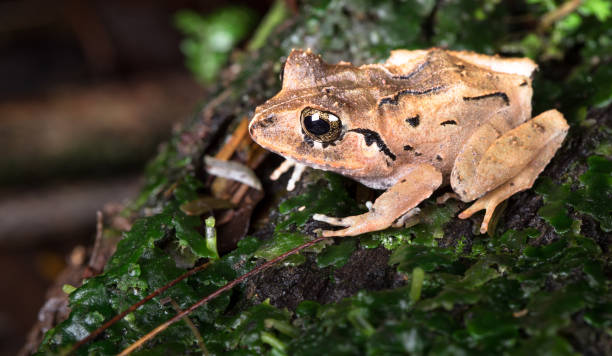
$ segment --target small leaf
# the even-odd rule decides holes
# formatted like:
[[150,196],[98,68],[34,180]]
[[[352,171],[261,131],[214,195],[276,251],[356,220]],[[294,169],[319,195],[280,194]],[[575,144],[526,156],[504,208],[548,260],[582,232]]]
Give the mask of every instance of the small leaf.
[[450,250],[436,247],[429,247],[414,245],[403,245],[396,249],[390,257],[389,262],[390,265],[398,264],[398,271],[410,273],[416,267],[421,267],[424,271],[429,272],[442,268],[447,268],[454,262],[454,256]]
[[307,241],[307,237],[303,234],[297,233],[281,232],[283,233],[276,233],[273,239],[267,242],[257,250],[254,254],[255,257],[270,260],[277,257],[286,252],[301,245]]
[[569,184],[560,185],[553,183],[551,179],[547,177],[542,177],[541,181],[536,188],[536,192],[542,195],[544,200],[544,205],[538,210],[538,214],[553,227],[557,233],[562,234],[567,233],[570,229],[572,225],[572,220],[568,215],[565,205],[570,194]]
[[172,219],[172,224],[176,231],[176,238],[178,239],[180,246],[188,247],[198,256],[204,258],[216,258],[218,255],[216,249],[212,250],[209,246],[208,240],[195,230],[195,229],[201,225],[201,221],[199,217],[195,216],[187,216],[181,212],[177,212]]
[[322,253],[318,254],[316,260],[317,266],[320,268],[324,268],[329,266],[333,266],[337,268],[344,266],[348,261],[350,257],[356,248],[356,242],[354,238],[350,238],[343,241],[337,245],[332,245],[325,248]]
[[419,267],[413,268],[411,286],[409,295],[410,299],[413,303],[417,302],[420,298],[422,289],[423,281],[425,276],[425,272]]

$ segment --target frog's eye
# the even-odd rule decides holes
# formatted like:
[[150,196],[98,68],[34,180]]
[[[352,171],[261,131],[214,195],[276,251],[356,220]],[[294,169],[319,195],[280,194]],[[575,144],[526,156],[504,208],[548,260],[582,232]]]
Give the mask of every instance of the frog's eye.
[[335,115],[329,112],[322,111],[312,108],[306,108],[302,110],[300,119],[302,128],[309,137],[318,142],[329,143],[337,140],[341,133],[341,129],[342,125],[340,119]]

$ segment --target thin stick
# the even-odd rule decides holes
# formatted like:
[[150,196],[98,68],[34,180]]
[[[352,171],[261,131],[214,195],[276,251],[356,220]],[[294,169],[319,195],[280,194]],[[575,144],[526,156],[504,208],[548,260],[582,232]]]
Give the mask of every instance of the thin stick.
[[103,214],[99,209],[96,213],[96,233],[94,245],[90,259],[88,264],[91,269],[97,274],[101,271],[97,265],[99,252],[103,237]]
[[[193,323],[188,316],[184,316],[183,320],[195,336],[198,344],[204,356],[208,356],[209,354],[204,341],[198,329]],[[177,302],[170,297],[167,298],[177,313],[182,311],[180,307]]]
[[209,295],[203,298],[167,321],[154,329],[133,343],[117,355],[119,356],[126,356],[140,347],[146,342],[150,340],[186,315],[187,315],[216,297],[252,276],[257,274],[289,256],[326,239],[327,237],[322,236],[303,244],[289,251],[284,253],[277,257],[257,267],[243,275],[233,280]]
[[81,346],[93,340],[108,328],[120,320],[128,314],[132,312],[145,303],[178,283],[184,279],[206,268],[211,262],[207,262],[190,270],[178,277],[172,281],[156,290],[111,319],[89,334],[88,336],[74,344],[68,354],[72,354]]
[[537,29],[538,32],[542,32],[546,30],[554,23],[560,20],[576,10],[582,3],[582,0],[569,0],[554,10],[545,14],[541,19]]
[[220,160],[229,160],[236,150],[244,138],[247,137],[248,127],[249,120],[245,116],[240,122],[231,136],[227,143],[223,145],[219,151],[214,157]]

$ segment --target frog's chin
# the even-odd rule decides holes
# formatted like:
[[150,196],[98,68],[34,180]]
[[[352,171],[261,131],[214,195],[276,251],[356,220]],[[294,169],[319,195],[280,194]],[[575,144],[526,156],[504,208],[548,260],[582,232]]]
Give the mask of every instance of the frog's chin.
[[328,164],[321,164],[313,163],[312,161],[295,158],[289,155],[283,155],[278,153],[286,159],[312,168],[337,173],[355,180],[368,187],[374,189],[384,190],[393,185],[397,181],[393,177],[387,177],[382,179],[378,177],[374,178],[369,178],[362,173],[367,172],[365,164],[358,168],[352,167],[350,170],[343,166]]
[[288,153],[279,152],[275,151],[275,152],[283,157],[288,160],[310,167],[321,170],[330,171],[344,175],[349,176],[359,176],[361,172],[365,171],[366,165],[364,164],[354,164],[354,163],[349,166],[347,166],[346,162],[340,161],[333,161],[329,162],[325,161],[318,161],[311,159],[304,159]]

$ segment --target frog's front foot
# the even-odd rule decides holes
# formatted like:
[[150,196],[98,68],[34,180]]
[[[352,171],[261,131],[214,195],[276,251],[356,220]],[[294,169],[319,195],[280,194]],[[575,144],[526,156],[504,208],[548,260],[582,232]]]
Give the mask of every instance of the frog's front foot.
[[290,178],[287,184],[286,190],[290,191],[296,188],[295,187],[296,183],[300,180],[303,173],[306,167],[305,165],[301,164],[289,159],[285,159],[285,161],[274,170],[270,177],[271,180],[275,181],[283,174],[293,167],[294,169]]
[[328,237],[335,236],[354,236],[369,232],[381,230],[389,227],[399,221],[404,222],[402,216],[410,217],[419,209],[414,209],[419,203],[430,196],[434,190],[438,188],[442,182],[442,174],[432,166],[425,164],[420,164],[410,167],[400,180],[381,195],[376,200],[367,213],[341,218],[331,217],[321,214],[315,214],[312,219],[336,226],[342,226],[347,228],[333,231],[329,230],[323,231],[322,236]]
[[321,214],[315,214],[313,217],[314,220],[323,222],[335,226],[341,226],[346,227],[345,229],[335,230],[326,230],[322,231],[322,236],[326,237],[339,236],[354,236],[373,231],[384,229],[390,225],[383,216],[374,216],[376,213],[369,212],[364,214],[342,218],[331,217]]

